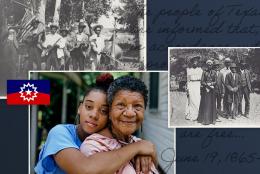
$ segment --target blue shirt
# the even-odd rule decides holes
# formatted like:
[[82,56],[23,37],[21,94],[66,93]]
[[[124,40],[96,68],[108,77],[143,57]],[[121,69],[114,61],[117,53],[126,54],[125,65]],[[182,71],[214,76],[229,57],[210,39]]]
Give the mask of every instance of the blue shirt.
[[57,125],[51,129],[49,133],[46,141],[40,153],[38,162],[35,168],[35,172],[38,174],[64,174],[65,172],[61,169],[59,167],[56,163],[53,156],[54,155],[60,151],[66,148],[74,148],[79,149],[81,144],[82,143],[77,134],[76,129],[76,125],[70,124],[59,124],[61,125]]

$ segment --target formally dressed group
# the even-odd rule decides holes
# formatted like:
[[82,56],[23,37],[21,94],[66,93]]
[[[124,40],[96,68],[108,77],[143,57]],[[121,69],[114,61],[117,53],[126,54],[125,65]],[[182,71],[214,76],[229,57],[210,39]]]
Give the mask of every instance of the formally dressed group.
[[103,26],[98,24],[91,27],[82,20],[69,27],[67,26],[60,26],[54,22],[42,27],[42,24],[39,20],[35,19],[30,22],[27,32],[26,30],[18,44],[16,37],[16,30],[10,26],[5,40],[6,40],[6,45],[10,49],[6,49],[6,56],[11,54],[13,62],[9,61],[14,69],[17,69],[18,55],[18,49],[19,45],[22,45],[26,53],[25,59],[19,62],[20,66],[23,65],[24,71],[33,70],[98,70],[109,69],[109,65],[115,64],[114,59],[115,59],[111,54],[112,51],[111,44],[106,42],[112,41],[115,38],[113,34],[106,36],[102,34]]
[[[206,62],[206,66],[202,68],[198,65],[199,60],[200,62],[200,57],[194,57],[190,60],[191,64],[191,67],[187,68],[187,97],[188,101],[186,107],[186,119],[189,120],[196,121],[204,125],[214,124],[221,121],[220,117],[228,119],[236,119],[242,116],[249,118],[250,103],[251,83],[251,77],[250,72],[248,69],[248,65],[244,62],[235,63],[229,58],[225,58],[223,62],[225,67],[223,68],[221,61],[217,60],[209,59]],[[242,104],[243,99],[245,103],[245,108],[243,113]]]

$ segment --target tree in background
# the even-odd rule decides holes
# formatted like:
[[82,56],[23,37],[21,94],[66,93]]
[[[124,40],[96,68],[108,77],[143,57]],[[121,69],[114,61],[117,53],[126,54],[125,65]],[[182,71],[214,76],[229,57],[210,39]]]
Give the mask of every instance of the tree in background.
[[126,31],[134,35],[135,40],[135,44],[133,48],[131,49],[135,50],[139,50],[139,61],[144,61],[144,50],[146,45],[143,43],[145,42],[144,33],[145,32],[144,27],[144,0],[119,0],[122,4],[122,6],[116,8],[114,11],[118,16],[118,20],[117,18],[118,23],[124,25],[123,31]]
[[119,21],[120,24],[124,24],[126,27],[127,31],[133,33],[137,33],[137,35],[139,31],[138,30],[139,26],[138,21],[139,18],[144,18],[144,0],[120,0],[123,4],[124,5],[123,8],[118,7],[116,10],[116,11],[120,17],[118,21]]
[[100,16],[104,15],[108,15],[108,13],[111,9],[111,0],[63,0],[62,2],[61,0],[60,11],[60,24],[65,25],[63,24],[67,24],[69,25],[81,19],[85,19],[90,29],[91,24],[97,22]]
[[35,1],[34,6],[35,4],[34,9],[36,13],[35,14],[39,21],[40,20],[41,22],[40,27],[41,29],[39,30],[43,30],[45,26],[45,19],[47,0],[36,0],[36,3]]
[[61,0],[56,0],[54,14],[53,18],[53,22],[58,23],[59,23],[60,14]]

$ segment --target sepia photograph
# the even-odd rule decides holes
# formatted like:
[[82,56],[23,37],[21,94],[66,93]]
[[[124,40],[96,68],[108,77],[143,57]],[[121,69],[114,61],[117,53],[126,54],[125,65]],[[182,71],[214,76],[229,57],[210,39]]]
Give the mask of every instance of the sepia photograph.
[[107,173],[130,174],[142,173],[157,174],[174,174],[174,129],[167,128],[168,120],[168,72],[30,72],[30,80],[48,80],[50,83],[50,105],[30,105],[30,165],[31,173]]
[[92,0],[0,0],[0,69],[1,73],[0,82],[0,95],[4,96],[6,92],[5,84],[7,79],[23,79],[27,78],[29,70],[56,71],[92,71],[99,70],[132,71],[145,70],[146,62],[145,47],[146,43],[144,10],[145,8],[144,0],[101,0],[103,1]]
[[172,47],[168,49],[169,56],[169,88],[170,92],[169,121],[169,127],[260,127],[260,94],[260,63],[259,59],[260,53],[260,48],[218,48],[214,47],[202,48],[174,48]]

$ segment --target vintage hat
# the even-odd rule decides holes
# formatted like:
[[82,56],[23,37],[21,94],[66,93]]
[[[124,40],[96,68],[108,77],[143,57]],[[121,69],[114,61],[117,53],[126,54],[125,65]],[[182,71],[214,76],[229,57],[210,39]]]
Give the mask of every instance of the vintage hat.
[[195,57],[191,57],[189,60],[192,62],[193,61],[200,60],[200,56],[193,56]]
[[206,61],[207,66],[208,65],[212,65],[213,63],[213,61],[209,59],[209,60]]
[[78,26],[79,28],[82,27],[86,27],[85,23],[83,22],[79,22]]
[[66,27],[61,27],[60,30],[60,32],[64,31],[68,32],[70,30]]
[[220,61],[218,60],[214,60],[214,66],[221,65]]
[[231,63],[230,68],[237,68],[237,65],[235,63]]
[[57,23],[51,23],[50,26],[50,28],[57,28],[58,30],[59,26]]
[[93,28],[94,32],[97,28],[103,29],[103,25],[97,24],[98,25],[94,25]]
[[245,62],[240,63],[241,66],[245,66],[249,65]]
[[224,62],[231,62],[231,59],[230,58],[226,58],[225,57]]

